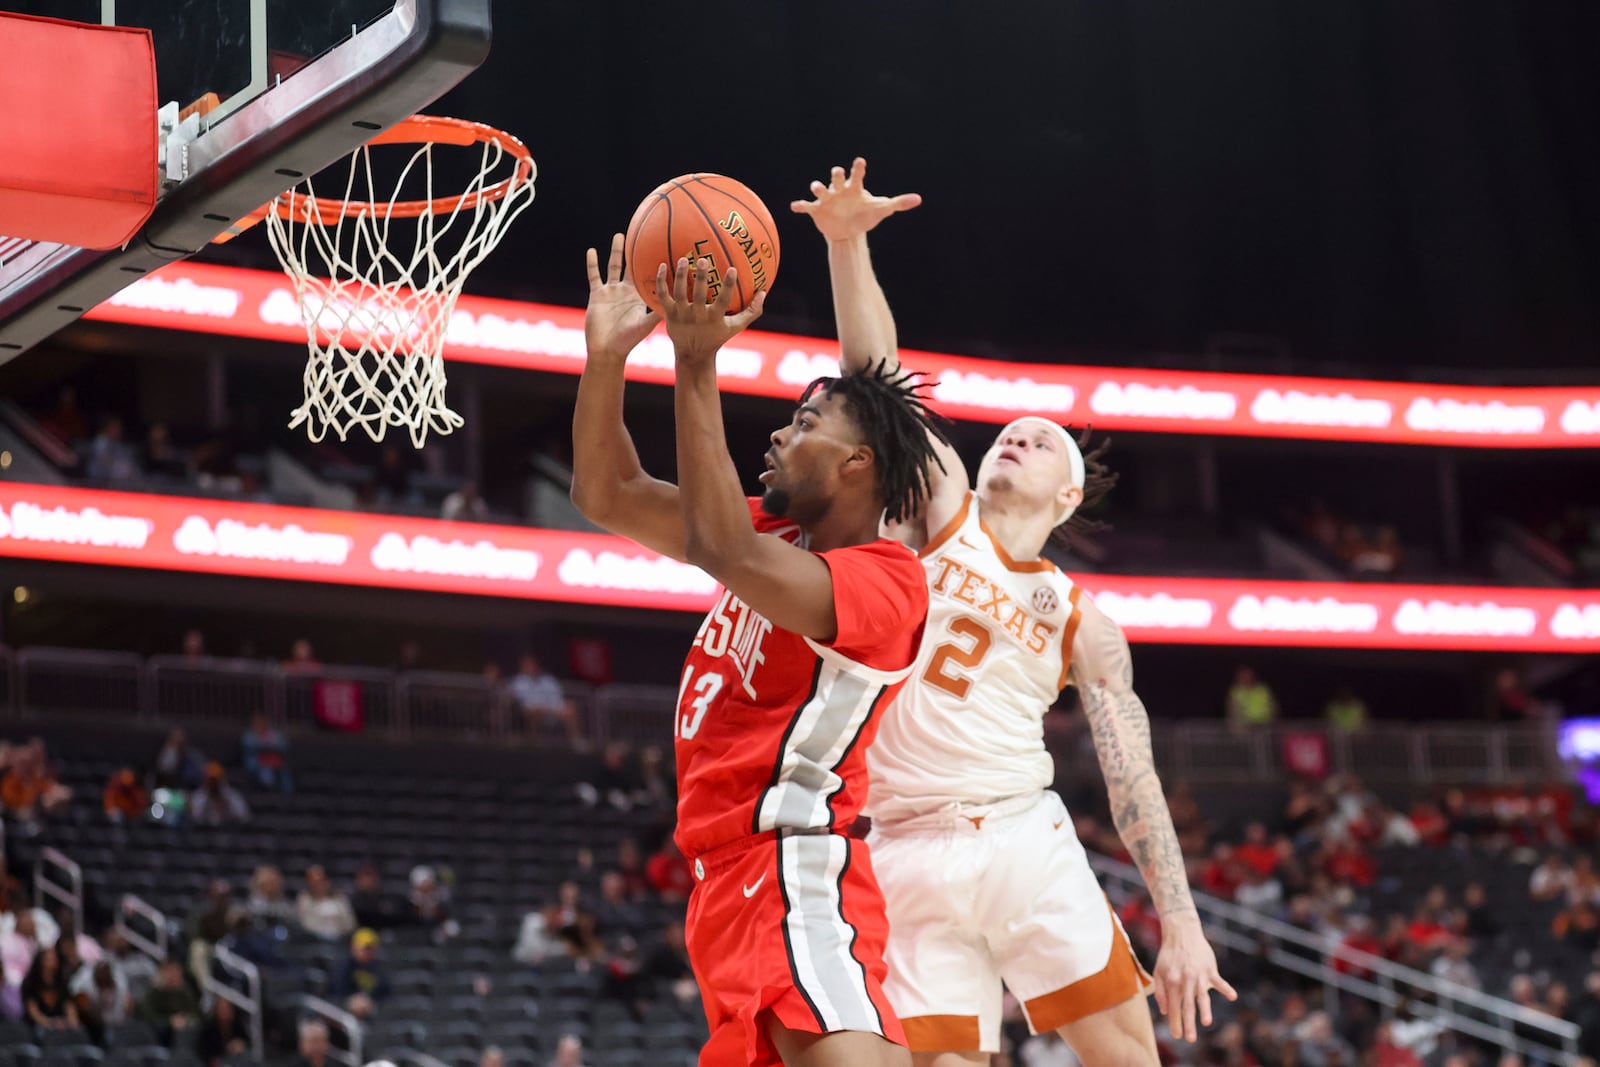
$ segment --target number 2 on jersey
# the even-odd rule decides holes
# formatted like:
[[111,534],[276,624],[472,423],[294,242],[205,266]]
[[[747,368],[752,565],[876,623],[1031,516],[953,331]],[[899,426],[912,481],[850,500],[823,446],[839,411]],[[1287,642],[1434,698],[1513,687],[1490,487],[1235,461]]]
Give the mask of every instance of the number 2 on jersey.
[[[723,686],[723,676],[718,673],[703,673],[695,680],[692,688],[696,695],[688,711],[675,715],[675,735],[684,739],[692,739],[698,733],[710,705]],[[678,706],[682,707],[684,694],[690,692],[690,679],[694,668],[688,667],[685,672],[680,691]]]
[[969,617],[959,616],[949,622],[947,629],[957,640],[946,642],[937,647],[923,675],[923,681],[950,694],[959,700],[965,699],[972,681],[969,673],[979,665],[991,647],[993,636],[986,626]]

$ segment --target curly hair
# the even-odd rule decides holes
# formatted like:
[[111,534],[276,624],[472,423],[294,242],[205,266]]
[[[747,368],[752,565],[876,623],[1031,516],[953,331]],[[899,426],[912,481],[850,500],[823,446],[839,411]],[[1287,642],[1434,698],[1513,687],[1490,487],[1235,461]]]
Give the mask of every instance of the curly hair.
[[837,397],[873,452],[876,464],[876,485],[888,522],[901,522],[915,515],[927,498],[930,489],[929,464],[945,469],[934,446],[934,439],[949,445],[944,419],[929,410],[924,400],[928,384],[920,373],[892,365],[887,358],[868,365],[864,370],[837,377],[820,377],[809,384],[798,401],[802,406],[820,391],[823,395]]
[[1100,504],[1118,481],[1118,475],[1105,464],[1104,458],[1111,446],[1111,439],[1103,436],[1091,449],[1090,444],[1093,434],[1092,426],[1087,426],[1075,439],[1084,460],[1085,481],[1082,488],[1083,498],[1070,517],[1055,528],[1051,537],[1061,548],[1070,550],[1090,545],[1094,536],[1111,529],[1108,523],[1083,515],[1084,511]]

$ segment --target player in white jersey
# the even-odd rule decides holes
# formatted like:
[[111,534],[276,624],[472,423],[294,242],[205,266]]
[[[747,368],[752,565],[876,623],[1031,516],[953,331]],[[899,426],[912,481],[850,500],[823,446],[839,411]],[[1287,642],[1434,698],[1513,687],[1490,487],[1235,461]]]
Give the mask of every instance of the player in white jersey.
[[[932,591],[924,646],[910,682],[885,716],[870,757],[872,845],[890,921],[888,992],[920,1067],[986,1063],[999,1048],[1002,982],[1021,1003],[1033,1033],[1057,1030],[1089,1067],[1158,1064],[1147,991],[1152,989],[1173,1033],[1192,1042],[1211,1021],[1210,991],[1235,998],[1202,931],[1173,824],[1153,762],[1148,714],[1133,689],[1129,647],[1119,627],[1041,553],[1053,532],[1110,487],[1111,477],[1063,428],[1044,418],[1021,418],[1004,427],[982,460],[972,489],[960,457],[943,442],[923,513],[889,531],[922,555]],[[1148,885],[1162,922],[1162,944],[1152,977],[1140,966],[1100,887],[1053,783],[1053,763],[1043,744],[1043,717],[1067,684],[1076,686],[1106,780],[1114,824]],[[870,264],[865,235],[888,215],[918,205],[919,196],[873,197],[863,186],[865,163],[857,158],[849,175],[835,167],[830,184],[812,183],[815,200],[794,202],[827,239],[843,364],[848,371],[897,354],[894,320]]]

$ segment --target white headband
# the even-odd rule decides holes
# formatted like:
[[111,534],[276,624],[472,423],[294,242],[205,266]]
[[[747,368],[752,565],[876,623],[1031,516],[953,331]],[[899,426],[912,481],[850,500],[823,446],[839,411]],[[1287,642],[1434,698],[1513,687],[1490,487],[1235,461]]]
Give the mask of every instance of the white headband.
[[[1081,450],[1065,428],[1049,419],[1037,416],[1027,416],[1015,420],[1006,426],[1006,430],[1024,423],[1035,423],[1047,427],[1054,432],[1064,449],[1069,464],[1071,487],[1083,490],[1086,485],[1086,466]],[[1057,516],[1056,526],[1067,520],[1076,508],[1068,504]]]

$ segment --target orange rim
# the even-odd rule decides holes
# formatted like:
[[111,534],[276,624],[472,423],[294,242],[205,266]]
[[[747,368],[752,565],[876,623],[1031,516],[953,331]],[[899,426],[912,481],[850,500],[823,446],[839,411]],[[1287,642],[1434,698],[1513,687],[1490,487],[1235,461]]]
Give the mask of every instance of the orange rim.
[[531,179],[535,163],[526,145],[513,135],[485,124],[440,116],[416,115],[375,136],[367,145],[436,144],[466,147],[476,143],[497,145],[517,162],[512,175],[479,191],[435,199],[388,202],[345,201],[300,194],[285,194],[244,217],[216,239],[218,244],[248,229],[275,213],[281,219],[329,226],[350,215],[373,214],[392,219],[415,218],[425,214],[448,215],[502,199],[519,185]]

